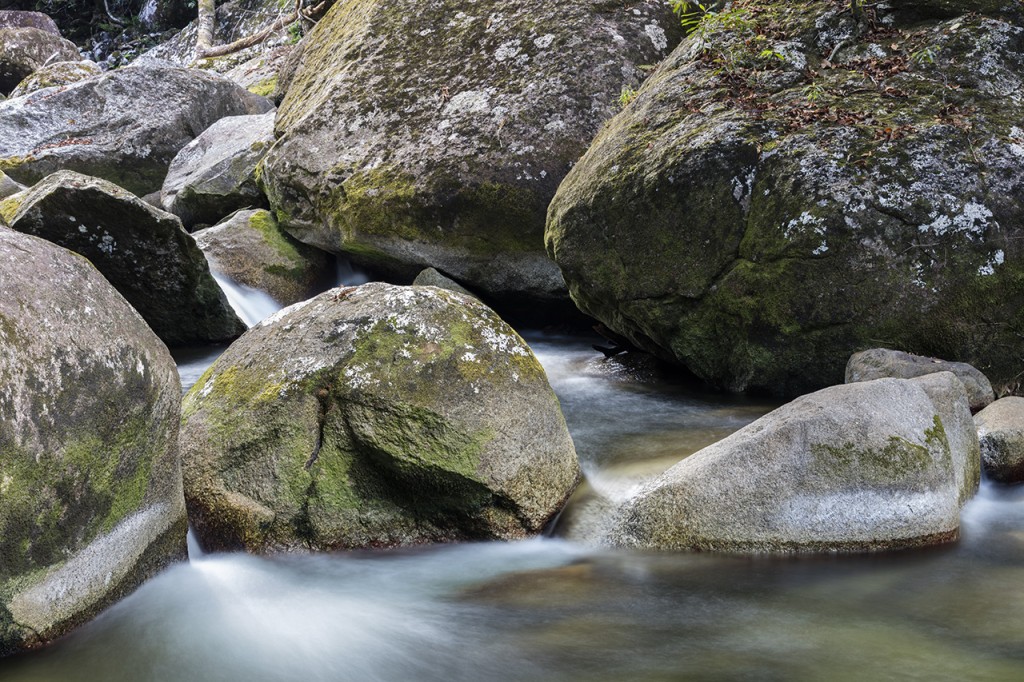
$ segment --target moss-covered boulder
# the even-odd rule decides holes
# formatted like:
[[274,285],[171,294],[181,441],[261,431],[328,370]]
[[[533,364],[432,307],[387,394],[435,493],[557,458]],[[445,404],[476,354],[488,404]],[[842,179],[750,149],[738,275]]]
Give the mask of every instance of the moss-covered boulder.
[[256,168],[274,139],[274,111],[259,115],[233,116],[220,119],[180,150],[171,163],[161,190],[161,201],[166,210],[178,216],[188,229],[198,223],[215,224],[236,210],[265,207],[268,203],[256,180]]
[[206,259],[176,217],[152,207],[125,190],[109,182],[69,171],[61,171],[48,177],[29,189],[0,202],[0,211],[9,226],[19,231],[46,239],[87,257],[136,309],[164,342],[173,345],[229,340],[239,336],[247,328],[230,307],[223,293],[211,276]]
[[798,398],[726,438],[686,458],[642,489],[618,511],[608,541],[621,546],[742,552],[799,552],[872,551],[946,542],[958,537],[960,508],[978,488],[980,473],[978,442],[963,385],[949,372],[907,380],[886,379],[836,386]]
[[0,169],[19,182],[31,184],[60,169],[72,170],[108,180],[140,196],[160,189],[172,159],[184,146],[221,117],[263,113],[272,109],[270,102],[217,75],[177,67],[153,66],[118,69],[59,88],[49,88],[0,103]]
[[625,0],[616,2],[464,0],[429,3],[412,0],[347,0],[336,3],[306,39],[275,123],[279,140],[266,159],[263,176],[274,211],[284,228],[303,241],[328,250],[349,253],[355,261],[410,279],[424,267],[433,266],[491,298],[524,294],[539,298],[566,297],[558,270],[543,253],[544,212],[558,184],[614,110],[623,87],[636,87],[644,75],[640,67],[660,61],[678,34],[680,24],[662,0]]
[[911,378],[944,371],[952,372],[963,383],[967,393],[971,411],[976,412],[984,408],[995,400],[994,391],[987,377],[976,368],[966,363],[951,362],[935,358],[915,355],[891,349],[876,348],[856,353],[848,360],[845,372],[845,382],[850,383],[888,377],[893,378]]
[[994,402],[976,415],[975,420],[979,436],[983,469],[988,477],[1000,483],[1013,484],[1024,483],[1024,397],[1010,396]]
[[64,61],[48,64],[37,70],[20,82],[10,94],[11,99],[23,96],[44,88],[68,85],[89,78],[100,75],[102,71],[96,63],[88,60]]
[[186,502],[196,535],[208,549],[246,549],[253,552],[298,549],[323,550],[461,540],[521,537],[537,533],[554,516],[575,486],[581,473],[557,400],[538,361],[521,338],[489,309],[473,299],[432,287],[397,287],[373,282],[357,288],[335,289],[287,309],[250,330],[221,356],[185,397],[182,436]]
[[8,94],[23,80],[45,64],[54,61],[79,60],[80,56],[74,44],[58,35],[38,28],[24,27],[26,28],[0,28],[0,93]]
[[60,36],[60,31],[57,25],[52,18],[42,12],[10,10],[0,10],[0,29],[13,28],[33,28],[45,31]]
[[265,210],[238,211],[217,225],[192,234],[214,271],[225,275],[234,281],[264,292],[283,305],[289,305],[306,299],[326,288],[335,274],[336,266],[334,257],[322,251],[296,241],[280,228],[269,211]]
[[[790,395],[841,382],[846,359],[855,351],[882,345],[973,364],[997,384],[1020,373],[1024,346],[1024,28],[996,17],[973,14],[945,21],[916,19],[912,24],[874,4],[865,23],[856,22],[846,3],[811,1],[784,3],[751,0],[733,4],[738,28],[687,38],[647,81],[635,100],[604,129],[562,184],[550,208],[546,240],[578,306],[638,346],[683,365],[712,384],[732,390],[754,388]],[[962,12],[984,3],[963,2]]]
[[186,525],[178,451],[180,384],[174,363],[166,348],[133,309],[84,258],[42,240],[0,227],[0,440],[0,656],[49,641],[84,622],[175,559],[184,558]]

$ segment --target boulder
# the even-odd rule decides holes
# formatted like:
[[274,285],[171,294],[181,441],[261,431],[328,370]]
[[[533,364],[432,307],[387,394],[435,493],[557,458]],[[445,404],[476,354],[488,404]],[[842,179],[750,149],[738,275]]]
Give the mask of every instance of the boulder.
[[49,64],[37,70],[20,82],[10,94],[11,98],[20,97],[44,88],[68,85],[89,78],[100,75],[102,71],[96,63],[88,60],[65,61]]
[[522,339],[487,307],[472,299],[433,287],[401,287],[374,282],[358,287],[335,289],[284,310],[250,330],[220,357],[184,398],[182,442],[187,507],[195,533],[206,549],[245,549],[252,552],[393,546],[443,541],[519,538],[537,533],[556,514],[581,477],[576,456],[558,404],[542,368]]
[[58,35],[40,28],[0,28],[0,92],[7,95],[24,79],[47,63],[81,59],[78,51],[74,44]]
[[60,36],[60,31],[53,19],[44,13],[31,11],[4,10],[0,10],[0,29],[23,28],[33,28]]
[[883,348],[876,348],[856,353],[851,356],[847,364],[845,374],[845,382],[850,383],[886,377],[906,379],[944,371],[952,372],[964,384],[968,397],[971,411],[976,412],[993,402],[995,398],[993,388],[985,375],[969,364],[942,360]]
[[275,47],[240,64],[225,72],[226,76],[251,92],[267,97],[272,98],[277,88],[279,71],[296,46],[289,44]]
[[274,139],[274,111],[263,114],[243,116],[233,116],[220,119],[180,150],[171,163],[161,191],[162,204],[166,210],[178,216],[186,227],[190,228],[198,223],[214,224],[234,211],[245,208],[257,208],[266,206],[266,199],[256,182],[256,168]]
[[612,544],[644,548],[758,552],[872,551],[932,544],[957,538],[960,508],[976,490],[980,478],[978,444],[963,385],[949,372],[909,380],[887,379],[835,386],[798,398],[722,440],[691,455],[648,484],[618,510],[608,538]]
[[0,228],[0,375],[0,656],[51,641],[92,617],[175,560],[186,558],[186,523],[178,450],[180,384],[172,356],[141,318],[86,259],[37,238]]
[[983,469],[988,477],[997,482],[1011,484],[1024,483],[1024,397],[1010,396],[994,402],[977,414],[975,418],[980,444]]
[[0,172],[0,200],[5,199],[10,196],[24,190],[26,188],[13,180],[1,171]]
[[183,68],[155,66],[120,69],[58,89],[47,89],[0,103],[0,169],[19,182],[31,184],[57,170],[67,169],[106,179],[140,196],[160,189],[172,159],[184,146],[221,117],[262,113],[272,110],[270,102],[243,89],[221,76]]
[[335,272],[335,261],[332,256],[295,240],[280,229],[270,212],[262,210],[239,211],[221,223],[193,234],[197,244],[206,256],[211,268],[238,283],[265,292],[281,305],[288,305],[307,299],[327,287]]
[[661,0],[629,0],[597,3],[566,0],[528,0],[516,3],[488,0],[433,4],[409,0],[362,0],[335,4],[305,40],[276,121],[277,143],[268,155],[262,178],[281,226],[302,241],[330,251],[348,253],[357,262],[409,280],[424,267],[434,266],[490,298],[564,299],[567,294],[557,269],[544,254],[542,238],[546,208],[560,181],[613,111],[623,86],[637,86],[644,74],[639,67],[660,61],[680,32],[679,21]]
[[[562,184],[549,210],[546,242],[580,308],[639,347],[686,367],[715,387],[794,395],[842,381],[844,360],[854,352],[881,343],[920,354],[971,362],[997,384],[1019,373],[1024,347],[1024,132],[1024,27],[975,13],[952,20],[904,22],[881,5],[873,6],[877,21],[899,39],[861,30],[845,5],[823,0],[799,4],[763,2],[734,29],[717,31],[706,44],[692,35],[654,72],[634,100],[602,132]],[[955,3],[966,13],[980,3]]]
[[59,171],[27,190],[0,202],[0,211],[9,226],[19,231],[46,239],[86,256],[136,309],[164,342],[173,345],[222,341],[235,338],[246,330],[229,305],[222,292],[210,274],[206,259],[175,217],[152,207],[125,190],[103,180],[68,171]]
[[413,282],[414,286],[433,286],[474,298],[478,298],[469,291],[453,280],[447,277],[433,268],[426,268],[417,275]]

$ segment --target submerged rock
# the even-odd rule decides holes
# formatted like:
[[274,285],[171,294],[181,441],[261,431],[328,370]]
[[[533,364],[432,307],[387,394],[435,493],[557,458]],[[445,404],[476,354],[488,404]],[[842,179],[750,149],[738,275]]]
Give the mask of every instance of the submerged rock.
[[63,61],[46,65],[34,72],[19,83],[10,94],[11,99],[23,96],[44,88],[68,85],[89,78],[100,75],[102,71],[96,63],[88,60],[79,61]]
[[328,281],[335,272],[335,259],[328,254],[296,241],[279,228],[269,210],[238,211],[216,226],[193,233],[197,244],[207,257],[212,269],[243,285],[265,292],[282,305],[289,305],[306,299],[328,286]]
[[186,526],[178,450],[180,385],[175,365],[166,348],[133,309],[84,258],[42,240],[0,227],[0,383],[0,656],[55,639],[95,615],[174,560],[184,559]]
[[[546,242],[580,308],[642,348],[683,365],[712,385],[738,391],[750,388],[791,395],[842,381],[844,360],[854,351],[883,342],[917,353],[971,362],[997,383],[1019,374],[1024,347],[1024,137],[1024,27],[998,18],[971,15],[948,21],[906,19],[876,4],[877,32],[857,24],[844,4],[821,0],[802,3],[745,3],[747,24],[714,33],[705,45],[697,35],[687,38],[647,81],[634,101],[609,124],[560,187],[550,207]],[[968,11],[984,3],[944,3]]]
[[0,202],[0,211],[11,228],[49,240],[86,256],[136,309],[164,342],[173,345],[230,340],[245,332],[245,327],[230,307],[223,293],[211,276],[206,259],[175,217],[152,207],[125,190],[109,182],[69,171],[61,171],[48,177],[28,190]]
[[34,183],[58,169],[72,170],[108,180],[140,196],[161,188],[171,161],[180,149],[221,117],[263,113],[273,109],[269,101],[245,90],[223,77],[195,70],[161,66],[122,68],[57,89],[46,89],[0,103],[0,169],[21,183]]
[[289,308],[253,328],[223,354],[185,397],[182,435],[186,496],[190,519],[200,541],[209,549],[245,549],[255,552],[295,549],[323,550],[473,539],[518,538],[536,533],[555,515],[581,475],[561,411],[541,366],[525,343],[487,307],[472,299],[431,287],[402,287],[373,283],[356,288],[336,289]]
[[410,278],[426,266],[435,266],[486,297],[565,298],[565,288],[557,269],[544,254],[542,239],[546,208],[560,180],[583,152],[604,121],[611,117],[623,86],[636,86],[643,77],[640,67],[660,61],[680,32],[679,22],[662,0],[629,0],[599,3],[570,0],[531,0],[515,3],[493,0],[427,3],[410,0],[362,0],[335,4],[300,46],[275,127],[279,140],[267,157],[263,178],[274,210],[283,227],[301,240],[327,250],[348,253],[359,263]]
[[0,92],[7,95],[24,79],[36,71],[45,64],[56,61],[79,60],[80,56],[74,44],[57,34],[37,28],[25,27],[23,28],[0,28]]
[[850,357],[846,367],[845,382],[850,383],[887,377],[896,378],[911,378],[944,371],[952,372],[965,386],[972,412],[976,412],[993,402],[995,398],[993,388],[985,375],[974,367],[965,363],[951,362],[929,357],[914,355],[901,351],[879,348],[858,352]]
[[980,443],[982,463],[986,475],[997,482],[1010,484],[1024,483],[1024,397],[1010,396],[994,402],[976,415],[975,419]]
[[750,552],[794,552],[882,550],[944,542],[958,537],[960,508],[978,488],[980,473],[978,442],[963,386],[952,373],[945,372],[909,380],[886,379],[835,386],[801,397],[684,460],[647,485],[619,510],[609,540],[614,544],[633,547]]

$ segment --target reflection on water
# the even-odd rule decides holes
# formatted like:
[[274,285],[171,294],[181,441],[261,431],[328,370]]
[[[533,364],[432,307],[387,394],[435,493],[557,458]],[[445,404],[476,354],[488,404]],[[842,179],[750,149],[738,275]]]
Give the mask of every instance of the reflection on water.
[[[0,681],[131,680],[446,680],[663,680],[746,679],[769,680],[1021,680],[1024,676],[1024,489],[985,485],[963,513],[963,540],[946,547],[877,555],[788,558],[753,558],[700,554],[619,552],[561,539],[435,547],[403,551],[261,558],[238,555],[206,555],[168,570],[84,628],[47,650],[0,663]],[[598,521],[586,499],[612,499],[701,445],[750,421],[770,406],[697,393],[680,386],[649,385],[629,378],[578,342],[533,340],[561,400],[591,482],[566,513]]]

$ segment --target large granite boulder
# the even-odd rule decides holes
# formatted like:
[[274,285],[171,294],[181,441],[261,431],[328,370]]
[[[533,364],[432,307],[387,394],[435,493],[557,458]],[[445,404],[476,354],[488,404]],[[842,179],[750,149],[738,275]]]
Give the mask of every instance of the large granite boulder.
[[78,60],[80,56],[74,44],[58,35],[46,30],[29,28],[0,28],[0,93],[8,94],[23,80],[45,64],[56,61]]
[[616,545],[664,549],[687,549],[738,552],[818,552],[884,550],[950,541],[958,536],[960,508],[978,488],[980,473],[978,442],[963,385],[949,372],[909,380],[889,379],[835,386],[803,396],[685,459],[639,491],[618,512],[608,540]]
[[994,402],[976,415],[975,420],[978,431],[983,469],[988,477],[997,482],[1011,484],[1024,483],[1024,397],[1010,396]]
[[995,397],[993,389],[987,377],[974,367],[966,363],[952,362],[929,357],[915,355],[901,351],[881,348],[875,348],[856,353],[849,358],[845,372],[845,382],[850,383],[888,377],[895,378],[911,378],[944,371],[952,372],[964,384],[972,412],[977,412],[994,401]]
[[283,227],[299,239],[326,250],[349,253],[355,261],[409,279],[426,266],[436,267],[489,298],[527,295],[539,299],[565,298],[565,288],[557,269],[544,254],[542,239],[546,208],[558,184],[614,110],[623,87],[637,85],[644,75],[639,67],[659,62],[680,32],[679,22],[662,0],[627,0],[616,2],[464,0],[452,3],[425,3],[414,0],[363,0],[335,4],[305,40],[276,121],[278,141],[267,157],[262,175],[272,206]]
[[48,64],[38,69],[19,83],[10,94],[10,98],[17,98],[45,88],[67,85],[99,75],[103,72],[96,63],[88,60],[80,60],[78,61],[64,61]]
[[139,316],[86,259],[37,238],[0,227],[0,391],[0,656],[40,645],[81,624],[176,559],[185,558],[186,522],[178,450],[180,385],[175,365],[166,348]]
[[336,269],[335,259],[327,253],[296,241],[280,228],[269,211],[260,209],[252,211],[239,211],[218,225],[193,233],[196,243],[206,256],[212,270],[228,277],[235,282],[266,293],[281,305],[289,305],[306,299],[328,287]]
[[184,146],[221,117],[263,113],[273,109],[269,101],[247,91],[219,75],[175,67],[153,66],[119,69],[57,89],[46,89],[0,103],[0,169],[21,183],[33,183],[57,170],[67,169],[106,179],[140,196],[160,189],[172,159]]
[[154,208],[125,190],[109,182],[69,171],[61,171],[48,177],[29,189],[0,202],[0,212],[10,227],[51,241],[87,257],[136,309],[164,342],[173,345],[230,340],[245,332],[245,325],[237,317],[210,273],[206,258],[174,216]]
[[[848,4],[821,0],[797,4],[760,2],[734,28],[688,38],[650,77],[633,102],[605,128],[565,180],[550,207],[546,240],[578,306],[636,345],[685,366],[710,383],[730,390],[756,389],[791,395],[843,381],[843,362],[855,351],[882,343],[920,354],[971,362],[997,383],[1019,374],[1024,345],[1024,130],[1024,27],[999,18],[972,13],[947,21],[890,13],[885,2],[869,9],[884,35],[854,21]],[[958,2],[959,13],[984,9],[986,3]]]
[[314,550],[405,545],[429,542],[522,537],[537,533],[558,511],[579,480],[580,468],[557,400],[538,361],[519,336],[486,307],[475,300],[432,287],[397,287],[373,282],[357,288],[335,289],[286,309],[250,330],[221,356],[185,397],[182,433],[186,502],[196,535],[208,549]]
[[236,210],[265,207],[268,202],[256,183],[256,167],[274,140],[274,111],[265,114],[222,118],[181,149],[171,163],[161,191],[161,200],[164,208],[179,217],[188,229],[198,223],[215,224]]
[[6,10],[0,10],[0,29],[17,28],[33,28],[45,31],[60,36],[60,31],[53,19],[44,13],[32,11]]

